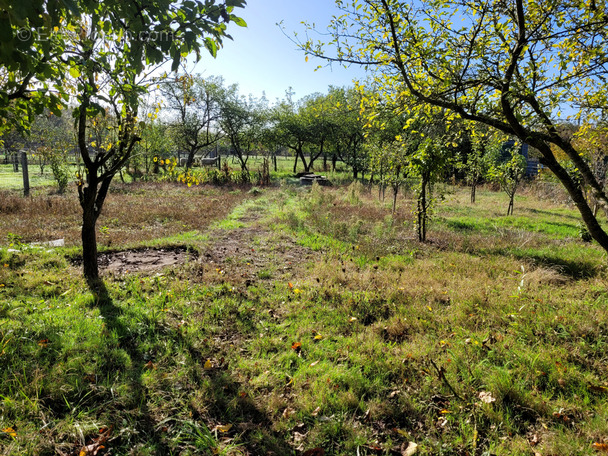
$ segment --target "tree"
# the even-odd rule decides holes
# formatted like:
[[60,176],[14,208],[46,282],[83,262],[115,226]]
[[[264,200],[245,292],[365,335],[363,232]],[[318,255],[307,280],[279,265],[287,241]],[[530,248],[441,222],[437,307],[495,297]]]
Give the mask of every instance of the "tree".
[[251,154],[260,143],[262,136],[262,129],[265,123],[264,114],[264,100],[257,100],[250,96],[248,99],[240,95],[238,91],[238,86],[234,85],[226,90],[223,98],[220,103],[220,122],[221,128],[228,139],[232,151],[239,161],[243,173],[248,176],[249,171],[247,167],[247,162]]
[[[92,284],[99,278],[95,226],[113,178],[129,158],[139,138],[138,106],[141,95],[146,92],[147,68],[172,60],[172,71],[176,71],[183,56],[192,52],[199,56],[203,46],[214,55],[224,38],[229,36],[225,30],[229,22],[244,26],[245,22],[233,14],[234,8],[244,6],[245,0],[227,0],[217,3],[213,0],[174,2],[166,0],[145,0],[138,2],[125,2],[118,0],[99,2],[66,0],[50,2],[22,2],[18,5],[1,4],[3,11],[0,39],[3,43],[1,57],[1,71],[5,84],[0,95],[0,114],[5,125],[19,113],[30,113],[27,103],[34,102],[35,110],[41,105],[51,105],[51,109],[60,109],[72,93],[77,104],[73,113],[77,128],[77,142],[84,166],[84,172],[78,182],[79,199],[83,212],[82,234],[84,275]],[[113,139],[92,151],[89,129],[107,115],[108,138]],[[32,31],[24,44],[17,42],[24,31]],[[26,126],[27,118],[19,124]]]
[[308,122],[308,119],[300,108],[298,104],[293,102],[290,96],[285,100],[274,107],[272,115],[277,139],[281,144],[294,152],[295,158],[293,172],[296,173],[298,160],[301,161],[304,167],[304,172],[309,172],[311,165],[306,159],[304,152],[305,148],[311,139],[311,129]]
[[572,198],[592,236],[607,251],[608,236],[598,222],[585,197],[582,187],[556,156],[553,147],[564,152],[600,204],[608,207],[608,197],[588,163],[572,141],[560,135],[557,120],[565,106],[572,111],[575,118],[592,120],[607,107],[608,21],[607,4],[600,2],[577,0],[569,2],[555,0],[550,2],[458,0],[424,0],[413,2],[394,0],[355,0],[349,3],[337,0],[344,15],[333,19],[331,28],[335,53],[330,56],[323,43],[306,42],[300,44],[306,53],[343,62],[374,67],[378,72],[377,77],[395,98],[412,96],[421,103],[445,109],[463,119],[488,125],[537,149],[541,156],[541,162],[553,172]]
[[35,147],[30,147],[38,153],[41,166],[41,175],[43,171],[42,165],[48,163],[51,168],[54,179],[57,184],[59,194],[63,194],[67,188],[70,178],[70,171],[68,167],[68,155],[73,149],[75,145],[75,132],[73,127],[65,117],[61,117],[48,113],[36,117],[27,137],[31,144],[35,144]]
[[509,202],[507,215],[512,215],[514,207],[514,198],[518,187],[525,174],[526,166],[526,159],[521,153],[521,148],[514,145],[505,146],[508,156],[505,161],[502,153],[495,154],[494,162],[488,171],[489,178],[499,184],[501,188],[509,197]]
[[132,155],[125,165],[125,171],[134,181],[147,175],[153,171],[158,173],[158,167],[161,159],[169,159],[174,152],[174,145],[169,125],[163,122],[158,119],[159,105],[150,104],[146,103],[140,111],[143,120],[140,123],[140,140],[136,145]]
[[186,170],[191,168],[196,154],[217,143],[222,137],[223,133],[219,126],[220,118],[220,104],[225,95],[226,91],[223,86],[223,79],[216,77],[204,78],[200,75],[196,76],[181,74],[174,79],[162,81],[161,91],[167,102],[169,110],[178,115],[173,125],[173,135],[179,148],[187,152]]
[[[584,154],[585,159],[590,163],[591,168],[599,183],[604,188],[606,188],[608,171],[608,125],[604,122],[600,122],[594,126],[587,124],[582,126],[575,131],[573,135],[573,142],[576,146],[577,150]],[[594,215],[596,215],[600,205],[598,200],[593,196],[593,192],[588,192]],[[608,215],[608,209],[604,206],[604,212]],[[587,191],[587,186],[584,190]]]
[[492,152],[501,140],[500,136],[495,134],[492,130],[482,125],[472,123],[466,131],[466,135],[471,148],[466,155],[461,153],[457,167],[464,172],[467,182],[471,186],[470,199],[471,203],[475,203],[476,199],[476,191],[477,187],[484,177],[487,175],[491,165]]
[[368,156],[364,154],[365,135],[363,118],[360,114],[362,95],[359,91],[352,88],[348,89],[331,87],[328,95],[334,107],[334,125],[335,131],[333,136],[334,140],[334,160],[340,158],[352,168],[353,179],[358,179],[359,173],[367,171],[368,165]]

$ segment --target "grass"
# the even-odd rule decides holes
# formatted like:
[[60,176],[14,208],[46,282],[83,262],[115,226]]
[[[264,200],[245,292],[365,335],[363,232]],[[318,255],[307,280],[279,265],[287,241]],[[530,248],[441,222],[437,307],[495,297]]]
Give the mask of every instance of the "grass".
[[320,447],[329,455],[401,454],[411,441],[418,445],[418,454],[472,455],[593,454],[593,443],[608,443],[608,386],[605,378],[608,329],[605,253],[576,237],[576,212],[563,204],[536,198],[532,189],[516,200],[515,217],[501,216],[502,194],[480,191],[477,205],[468,204],[466,189],[451,188],[444,204],[438,208],[425,245],[415,241],[410,195],[398,200],[397,213],[362,186],[301,190],[290,188],[265,189],[255,197],[244,191],[139,184],[115,188],[101,224],[115,249],[140,245],[187,245],[201,253],[196,261],[152,274],[107,276],[104,289],[92,294],[69,260],[76,250],[76,237],[66,236],[69,246],[52,250],[27,247],[30,241],[54,238],[60,227],[75,224],[78,210],[65,201],[41,194],[27,201],[7,194],[1,201],[0,227],[13,233],[0,252],[0,454],[78,454],[83,448],[103,445],[114,454],[149,455],[223,454],[227,455],[298,454]]

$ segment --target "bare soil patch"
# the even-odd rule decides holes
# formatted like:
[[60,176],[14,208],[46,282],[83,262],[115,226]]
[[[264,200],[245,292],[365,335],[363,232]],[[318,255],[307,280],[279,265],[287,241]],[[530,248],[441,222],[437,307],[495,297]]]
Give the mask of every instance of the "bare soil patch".
[[161,269],[165,267],[183,264],[196,256],[194,252],[190,251],[184,247],[176,247],[174,248],[165,248],[155,249],[149,248],[138,250],[130,250],[108,253],[103,253],[99,255],[98,262],[101,269],[106,272],[118,274],[146,272]]

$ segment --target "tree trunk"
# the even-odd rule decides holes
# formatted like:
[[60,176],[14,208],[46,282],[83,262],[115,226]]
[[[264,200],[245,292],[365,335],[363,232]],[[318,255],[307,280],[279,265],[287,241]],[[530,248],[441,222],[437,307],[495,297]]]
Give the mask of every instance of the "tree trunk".
[[535,146],[543,155],[543,162],[555,175],[566,189],[580,213],[583,220],[588,230],[591,235],[605,251],[608,251],[608,236],[599,223],[582,192],[580,186],[575,183],[567,172],[557,161],[548,145],[540,142],[531,145]]
[[470,199],[471,203],[475,203],[476,201],[476,192],[477,180],[475,179],[473,179],[471,186],[471,194]]
[[396,204],[399,186],[398,184],[394,184],[393,187],[393,199],[392,214],[394,215],[396,211]]
[[96,224],[98,216],[96,212],[97,184],[98,183],[94,182],[82,189],[81,198],[81,205],[83,213],[81,236],[83,253],[83,271],[85,279],[89,282],[99,280],[99,274],[97,253],[96,230]]
[[192,168],[194,160],[194,156],[196,152],[196,149],[193,149],[188,152],[188,155],[185,168],[186,172],[187,171]]
[[293,174],[296,174],[297,172],[297,166],[299,155],[297,151],[296,151],[294,163],[293,170]]
[[514,199],[515,194],[514,193],[510,195],[510,199],[508,208],[507,215],[513,215]]

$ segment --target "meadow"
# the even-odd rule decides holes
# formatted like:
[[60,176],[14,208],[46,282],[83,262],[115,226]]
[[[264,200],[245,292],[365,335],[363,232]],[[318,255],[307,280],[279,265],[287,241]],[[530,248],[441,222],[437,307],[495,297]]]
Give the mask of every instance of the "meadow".
[[[355,184],[330,187],[300,187],[285,179],[271,188],[187,186],[170,183],[115,184],[98,223],[98,243],[105,258],[120,258],[126,252],[160,252],[185,255],[169,267],[143,266],[145,260],[114,269],[102,268],[105,289],[91,293],[79,270],[79,207],[73,187],[66,195],[54,195],[48,187],[38,188],[30,199],[8,190],[0,191],[0,455],[414,455],[590,455],[608,449],[608,303],[606,255],[598,246],[580,240],[579,217],[560,192],[533,183],[516,198],[515,215],[506,218],[507,196],[487,188],[478,191],[477,203],[471,205],[466,187],[444,186],[444,200],[435,209],[427,243],[416,242],[412,194],[400,195],[395,214],[388,193],[385,202],[378,198],[378,189]],[[64,248],[31,244],[65,238]]]

